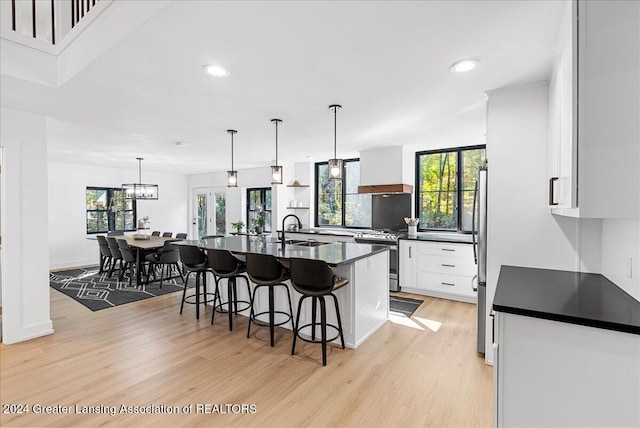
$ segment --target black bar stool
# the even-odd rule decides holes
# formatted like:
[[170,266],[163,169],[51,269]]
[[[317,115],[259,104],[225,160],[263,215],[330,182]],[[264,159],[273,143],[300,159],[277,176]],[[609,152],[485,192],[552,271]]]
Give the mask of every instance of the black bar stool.
[[[199,319],[200,305],[201,301],[200,296],[203,295],[202,303],[206,305],[209,302],[214,301],[214,310],[215,312],[216,299],[219,299],[219,292],[217,283],[216,281],[214,294],[207,292],[206,283],[206,272],[209,271],[208,261],[205,252],[194,246],[179,245],[180,258],[184,269],[187,272],[181,305],[180,314],[183,313],[184,303],[196,305],[196,318]],[[188,296],[186,295],[188,278],[191,273],[195,273],[196,277],[195,293]],[[203,283],[203,291],[200,290],[201,278]],[[213,294],[213,301],[207,298]]]
[[[349,283],[347,279],[337,277],[326,263],[321,260],[316,260],[294,258],[290,259],[291,282],[295,290],[303,295],[299,302],[294,331],[292,350],[292,355],[295,354],[296,341],[298,337],[306,342],[322,344],[322,354],[323,366],[326,366],[326,346],[328,341],[330,342],[340,337],[343,350],[345,347],[341,320],[337,298],[333,292]],[[300,326],[300,314],[303,301],[308,297],[312,297],[312,322],[304,325]],[[326,307],[325,296],[331,296],[334,301],[338,326],[326,323]],[[320,302],[321,328],[321,341],[316,340],[315,336],[316,324],[316,302]],[[311,326],[311,340],[300,335],[301,330]],[[327,326],[338,332],[335,337],[327,339]]]
[[[214,304],[214,310],[212,314],[211,324],[213,324],[216,310],[223,312],[227,312],[229,316],[229,330],[233,331],[233,314],[238,314],[238,303],[244,303],[248,305],[240,310],[243,311],[253,306],[251,301],[239,301],[237,297],[237,278],[242,278],[246,281],[249,294],[249,298],[251,298],[251,292],[248,278],[244,274],[246,271],[246,265],[238,259],[228,250],[216,249],[207,249],[209,263],[209,267],[213,271],[217,286],[220,279],[227,278],[227,302],[221,302],[217,305]],[[223,308],[226,303],[228,307],[226,311]]]
[[[289,287],[283,282],[291,278],[288,272],[275,256],[249,253],[246,256],[246,267],[247,273],[251,281],[256,284],[251,297],[252,304],[249,319],[247,333],[247,338],[250,337],[251,324],[253,323],[259,326],[269,326],[270,330],[270,345],[274,348],[274,332],[275,326],[280,326],[290,321],[293,329],[293,312]],[[274,292],[276,286],[282,286],[286,291],[289,304],[289,312],[279,311],[275,311]],[[268,311],[256,313],[254,311],[255,296],[257,291],[261,287],[268,287]],[[275,323],[275,313],[287,316],[282,322]],[[258,319],[261,315],[269,314],[269,321],[267,322]]]

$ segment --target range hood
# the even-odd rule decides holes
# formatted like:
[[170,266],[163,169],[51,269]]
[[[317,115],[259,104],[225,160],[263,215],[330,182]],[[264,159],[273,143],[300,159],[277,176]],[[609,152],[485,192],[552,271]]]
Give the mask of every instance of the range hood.
[[408,184],[412,182],[414,174],[414,162],[412,162],[412,157],[413,153],[407,151],[401,146],[390,146],[377,148],[366,150],[360,152],[360,184],[358,187],[358,194],[378,194],[401,193],[413,193],[413,185]]

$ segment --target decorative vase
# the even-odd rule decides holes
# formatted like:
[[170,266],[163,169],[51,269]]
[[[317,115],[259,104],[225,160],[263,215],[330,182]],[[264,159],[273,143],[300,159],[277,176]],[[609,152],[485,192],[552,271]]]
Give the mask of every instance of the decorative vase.
[[408,235],[409,237],[413,237],[417,236],[417,226],[415,225],[411,226],[410,224],[408,227]]

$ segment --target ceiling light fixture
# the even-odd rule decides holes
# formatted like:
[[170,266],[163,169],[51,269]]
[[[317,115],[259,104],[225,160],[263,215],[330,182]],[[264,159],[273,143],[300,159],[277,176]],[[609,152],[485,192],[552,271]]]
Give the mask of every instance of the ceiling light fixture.
[[276,133],[275,136],[276,146],[275,144],[276,152],[275,165],[271,166],[272,174],[271,180],[271,184],[283,184],[283,169],[281,165],[278,165],[278,127],[279,123],[283,123],[281,119],[272,119],[271,122],[275,124]]
[[329,180],[342,180],[343,160],[337,158],[337,111],[342,108],[340,105],[335,104],[328,107],[334,112],[334,158],[328,160],[329,176]]
[[451,71],[455,73],[461,73],[470,71],[474,69],[478,63],[478,61],[476,60],[462,60],[457,62],[450,67]]
[[142,184],[141,175],[141,162],[144,158],[137,158],[139,165],[139,182],[137,183],[122,184],[122,191],[126,199],[143,200],[158,200],[158,185],[152,184]]
[[226,172],[228,172],[228,180],[227,187],[237,187],[237,171],[234,170],[233,165],[233,136],[239,131],[235,130],[227,130],[228,133],[231,134],[231,170]]
[[221,78],[229,76],[229,71],[225,68],[219,65],[213,64],[208,64],[203,67],[204,71],[208,74],[213,76]]

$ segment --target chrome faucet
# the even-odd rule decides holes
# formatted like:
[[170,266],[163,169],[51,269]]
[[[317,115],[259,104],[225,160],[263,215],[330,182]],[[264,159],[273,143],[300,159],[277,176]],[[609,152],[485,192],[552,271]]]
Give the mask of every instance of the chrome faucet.
[[285,225],[286,219],[290,217],[294,217],[297,220],[299,229],[302,229],[303,226],[301,221],[297,215],[293,214],[288,214],[283,218],[282,223],[282,235],[281,239],[283,249],[284,248],[286,239],[285,236]]

